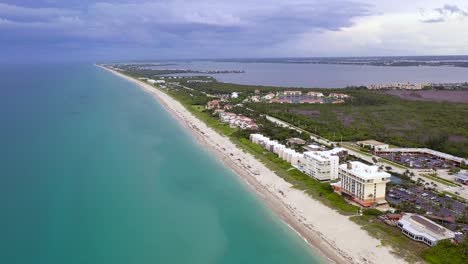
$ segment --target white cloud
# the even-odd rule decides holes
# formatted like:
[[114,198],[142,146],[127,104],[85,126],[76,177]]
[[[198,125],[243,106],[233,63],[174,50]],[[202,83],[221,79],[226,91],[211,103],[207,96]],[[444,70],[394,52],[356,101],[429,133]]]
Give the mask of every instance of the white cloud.
[[[468,18],[462,18],[447,20],[443,23],[421,23],[421,18],[417,10],[413,12],[395,13],[356,18],[354,26],[337,31],[314,31],[302,34],[300,38],[283,44],[295,51],[297,55],[306,56],[354,56],[377,55],[425,55],[464,54],[468,53],[468,29]],[[280,49],[281,45],[276,48]]]
[[20,18],[44,19],[57,16],[72,15],[76,15],[80,12],[68,9],[52,8],[32,8],[24,7],[13,5],[2,3],[0,3],[0,16],[4,16]]
[[261,56],[331,56],[453,54],[467,53],[468,15],[466,0],[453,0],[447,3],[436,0],[391,1],[375,0],[240,0],[233,1],[213,0],[170,0],[152,1],[148,0],[122,1],[114,2],[85,2],[75,5],[60,4],[63,8],[17,6],[13,4],[0,4],[0,41],[17,39],[17,43],[35,43],[37,39],[47,46],[47,39],[64,46],[75,45],[103,50],[123,50],[160,51],[167,55],[193,54],[197,57],[225,56],[230,57]]

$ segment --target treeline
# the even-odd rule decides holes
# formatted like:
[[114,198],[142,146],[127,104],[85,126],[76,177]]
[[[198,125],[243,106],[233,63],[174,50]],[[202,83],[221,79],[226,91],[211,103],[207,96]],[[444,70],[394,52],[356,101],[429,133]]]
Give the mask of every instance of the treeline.
[[275,87],[271,86],[249,85],[243,85],[239,84],[216,82],[217,81],[209,83],[188,83],[184,85],[194,89],[210,93],[217,94],[227,93],[238,92],[249,94],[253,94],[258,89],[261,93],[274,92],[289,90],[299,90],[304,92],[317,91],[326,94],[338,92],[341,93],[345,93],[349,94],[355,91],[363,90],[363,88],[358,87],[354,88],[344,89],[336,89],[314,88],[292,87]]
[[403,147],[425,147],[464,157],[468,157],[468,104],[425,102],[408,102],[395,97],[390,97],[369,92],[369,98],[338,105],[288,104],[248,104],[248,107],[265,114],[273,116],[334,141],[350,141],[370,139],[374,139]]

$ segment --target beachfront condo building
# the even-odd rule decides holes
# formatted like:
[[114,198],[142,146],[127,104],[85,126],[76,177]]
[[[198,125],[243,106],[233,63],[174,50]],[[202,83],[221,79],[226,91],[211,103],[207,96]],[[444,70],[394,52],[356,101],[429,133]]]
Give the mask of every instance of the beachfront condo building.
[[292,149],[288,148],[284,145],[280,143],[276,140],[271,140],[267,137],[260,134],[251,134],[250,139],[252,142],[261,146],[267,150],[274,153],[278,155],[278,157],[289,163],[294,166],[298,166],[302,165],[304,157],[303,153],[299,153]]
[[378,166],[370,166],[358,161],[353,161],[340,165],[338,170],[340,181],[334,185],[335,190],[351,197],[355,201],[363,206],[370,206],[377,204],[385,203],[386,184],[390,181],[390,174],[380,170]]
[[338,178],[339,157],[337,155],[337,151],[333,150],[327,151],[312,151],[304,152],[304,162],[303,166],[304,172],[308,175],[317,179],[321,181],[334,180]]

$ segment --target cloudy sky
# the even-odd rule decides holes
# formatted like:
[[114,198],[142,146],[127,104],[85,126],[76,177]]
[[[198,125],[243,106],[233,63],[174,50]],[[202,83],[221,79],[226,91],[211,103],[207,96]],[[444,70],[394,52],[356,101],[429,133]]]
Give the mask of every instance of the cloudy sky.
[[0,0],[0,61],[23,60],[111,60],[190,58],[300,57],[333,56],[429,55],[445,55],[468,54],[468,1],[404,0],[185,0],[106,0],[99,1],[85,0]]

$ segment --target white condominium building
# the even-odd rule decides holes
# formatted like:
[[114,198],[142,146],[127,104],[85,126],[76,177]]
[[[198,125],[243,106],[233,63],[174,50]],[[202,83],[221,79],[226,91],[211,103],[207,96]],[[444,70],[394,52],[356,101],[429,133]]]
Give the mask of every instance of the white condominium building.
[[274,153],[278,155],[278,157],[294,165],[298,166],[302,164],[304,155],[295,151],[295,150],[287,148],[286,146],[280,143],[276,140],[271,140],[267,137],[260,134],[251,134],[250,139],[252,142],[261,146],[267,150]]
[[376,203],[385,202],[386,185],[390,180],[390,174],[380,170],[377,166],[370,166],[357,161],[353,161],[339,166],[339,176],[341,180],[340,183],[335,184],[335,187],[338,187],[341,192],[351,196],[355,201],[364,206],[370,206]]
[[330,180],[334,180],[338,178],[338,174],[339,158],[337,155],[336,149],[328,151],[314,151],[304,152],[304,162],[303,166],[304,172],[310,176],[315,178],[321,181]]

